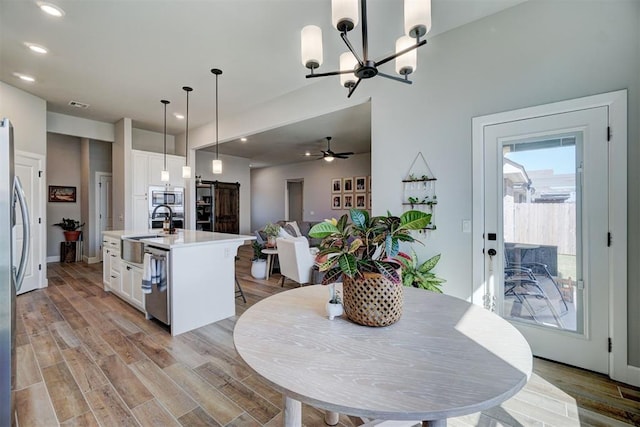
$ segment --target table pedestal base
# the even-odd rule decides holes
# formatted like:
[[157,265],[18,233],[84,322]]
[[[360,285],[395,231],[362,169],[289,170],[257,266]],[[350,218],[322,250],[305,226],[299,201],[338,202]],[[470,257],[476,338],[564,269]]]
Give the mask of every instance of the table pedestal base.
[[300,427],[302,424],[302,409],[301,402],[290,398],[285,396],[284,399],[284,427]]
[[339,420],[339,413],[328,411],[326,411],[325,414],[324,418],[325,424],[331,426],[335,426],[338,424]]

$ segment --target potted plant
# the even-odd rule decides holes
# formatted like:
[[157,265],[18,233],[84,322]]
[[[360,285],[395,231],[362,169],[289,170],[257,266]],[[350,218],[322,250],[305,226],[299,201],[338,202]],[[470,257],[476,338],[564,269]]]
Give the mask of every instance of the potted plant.
[[54,226],[58,226],[63,229],[66,241],[77,241],[81,232],[79,229],[85,225],[85,223],[79,223],[81,222],[70,218],[64,218],[63,216],[62,222],[54,224]]
[[265,226],[263,230],[267,237],[267,247],[275,247],[276,245],[276,240],[274,240],[278,237],[280,230],[280,225],[274,223],[270,223]]
[[252,259],[251,274],[253,278],[260,279],[265,279],[266,275],[267,268],[266,255],[262,253],[263,246],[258,242],[254,240],[252,244],[253,252],[254,255]]
[[440,260],[440,254],[434,256],[422,263],[419,263],[417,256],[413,251],[411,255],[400,252],[395,259],[401,264],[402,279],[404,286],[411,286],[439,293],[443,293],[439,286],[447,280],[438,277],[431,271]]
[[415,238],[411,235],[411,231],[424,229],[430,224],[431,214],[419,211],[411,210],[404,213],[399,217],[391,215],[370,217],[367,211],[351,209],[348,216],[344,215],[338,220],[333,219],[317,224],[310,230],[309,235],[315,238],[323,238],[317,260],[320,271],[326,272],[322,284],[335,283],[342,275],[344,309],[347,317],[358,323],[370,326],[387,326],[399,320],[402,312],[403,297],[402,293],[401,264],[393,258],[398,255],[400,242],[414,242]]

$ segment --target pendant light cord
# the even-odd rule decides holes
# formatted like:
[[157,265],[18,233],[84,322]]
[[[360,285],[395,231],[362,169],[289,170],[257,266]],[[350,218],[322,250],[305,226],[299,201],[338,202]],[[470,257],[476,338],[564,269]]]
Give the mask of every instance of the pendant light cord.
[[182,89],[186,92],[187,96],[186,103],[186,118],[185,141],[185,155],[186,159],[185,159],[187,167],[189,163],[188,158],[189,153],[188,150],[188,144],[189,122],[189,93],[194,89],[188,86],[183,86]]
[[216,74],[216,160],[218,160],[218,146],[219,142],[218,131],[218,120],[219,122],[218,115],[218,78],[219,74]]
[[162,101],[160,102],[164,104],[164,145],[163,149],[164,155],[164,168],[165,172],[167,170],[166,155],[166,115],[167,105],[171,102],[167,100],[160,100]]

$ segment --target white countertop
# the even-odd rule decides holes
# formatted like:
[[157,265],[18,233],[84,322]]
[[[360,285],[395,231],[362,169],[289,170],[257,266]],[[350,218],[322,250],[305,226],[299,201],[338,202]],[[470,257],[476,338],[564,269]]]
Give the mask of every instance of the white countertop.
[[191,230],[179,230],[174,234],[166,234],[156,229],[150,230],[142,230],[138,231],[132,230],[112,230],[102,232],[106,236],[120,238],[124,237],[153,236],[145,239],[140,239],[141,242],[163,248],[170,249],[178,248],[188,246],[218,244],[233,242],[241,242],[255,240],[255,236]]

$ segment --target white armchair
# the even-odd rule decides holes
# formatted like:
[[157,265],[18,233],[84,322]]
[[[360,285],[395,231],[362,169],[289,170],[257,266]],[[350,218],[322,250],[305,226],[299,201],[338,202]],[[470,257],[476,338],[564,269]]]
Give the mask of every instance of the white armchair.
[[307,239],[303,237],[295,238],[276,238],[276,244],[280,267],[280,271],[282,275],[281,286],[283,285],[286,277],[302,285],[311,282],[312,276],[312,268],[314,264],[315,257],[311,252]]

